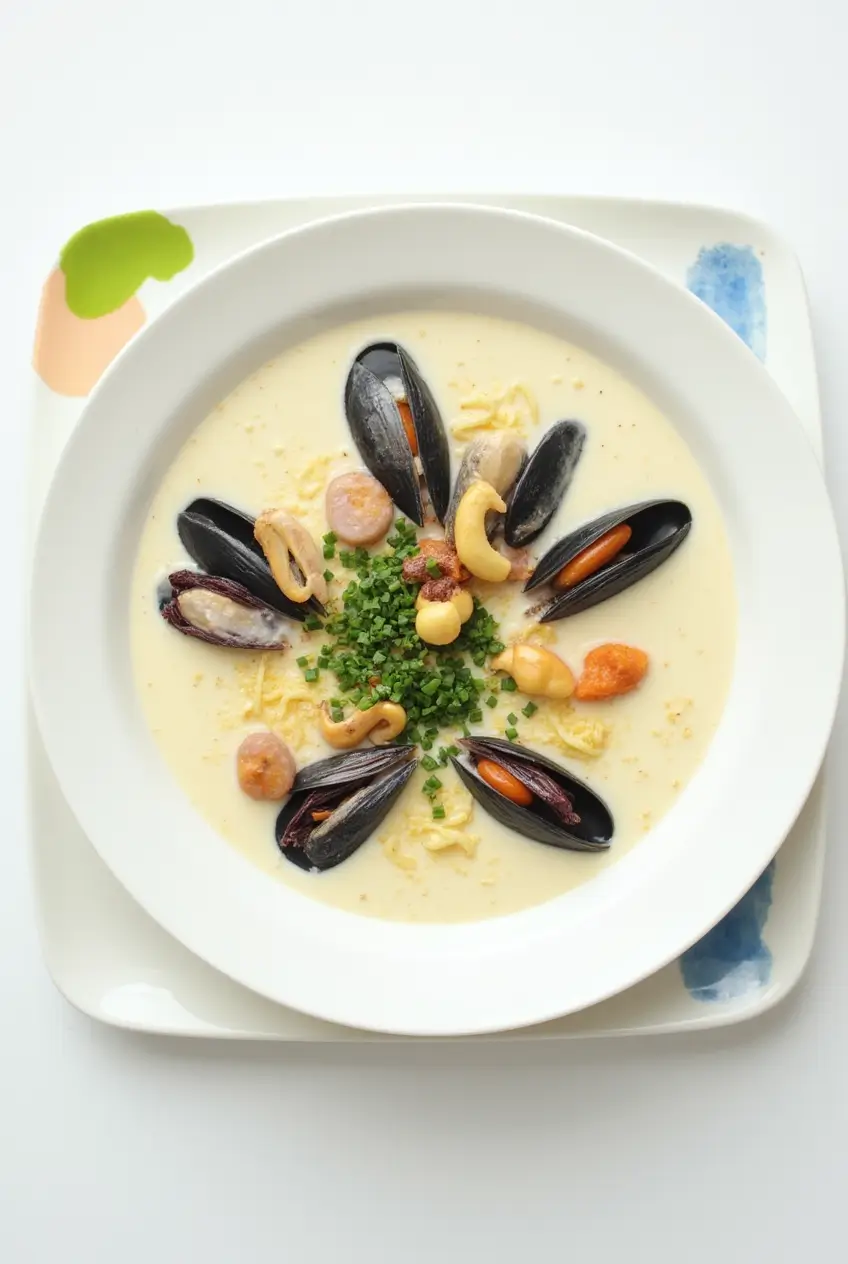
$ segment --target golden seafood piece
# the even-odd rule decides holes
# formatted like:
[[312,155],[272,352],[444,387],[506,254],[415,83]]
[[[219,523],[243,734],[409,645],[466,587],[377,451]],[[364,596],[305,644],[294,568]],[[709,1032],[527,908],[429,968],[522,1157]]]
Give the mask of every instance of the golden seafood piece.
[[332,721],[326,701],[322,705],[319,718],[319,727],[322,735],[332,747],[343,750],[355,748],[368,736],[375,745],[385,744],[397,737],[406,726],[407,716],[403,706],[387,701],[379,701],[365,711],[356,710],[349,717],[337,722]]
[[416,633],[426,643],[434,645],[447,645],[458,638],[461,628],[461,619],[460,614],[452,599],[444,602],[435,602],[424,599],[418,610],[415,623]]
[[[260,514],[255,523],[254,535],[264,553],[276,583],[283,593],[293,601],[301,604],[314,595],[323,605],[328,599],[327,583],[324,577],[322,555],[311,535],[294,516],[281,509],[270,509]],[[303,584],[297,578],[292,565],[294,560],[303,576]]]
[[509,647],[491,661],[492,668],[510,673],[521,691],[527,694],[562,700],[571,696],[575,687],[574,676],[567,664],[557,655],[544,647],[527,643],[522,643]]
[[491,546],[486,533],[486,514],[492,510],[503,514],[506,509],[505,503],[492,485],[482,481],[476,481],[471,484],[463,496],[457,509],[454,529],[456,550],[461,561],[474,576],[490,582],[499,583],[507,580],[511,567],[510,561]]

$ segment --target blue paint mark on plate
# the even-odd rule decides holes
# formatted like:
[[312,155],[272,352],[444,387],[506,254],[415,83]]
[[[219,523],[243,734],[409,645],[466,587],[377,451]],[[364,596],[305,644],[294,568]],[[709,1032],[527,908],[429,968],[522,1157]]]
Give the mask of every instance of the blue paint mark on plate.
[[701,249],[696,260],[688,269],[686,279],[687,288],[716,312],[742,339],[762,361],[766,357],[766,305],[762,264],[752,247],[723,243]]
[[[754,885],[725,918],[681,957],[679,962],[684,983],[693,998],[706,1002],[729,1002],[765,986],[771,977],[772,955],[761,935],[772,903],[773,861]],[[686,275],[687,288],[723,318],[762,361],[766,354],[766,305],[762,264],[752,247],[721,243],[701,249]]]
[[772,954],[761,936],[772,901],[774,866],[773,861],[750,890],[729,914],[679,959],[684,983],[694,999],[706,1002],[729,1002],[767,985],[771,974]]

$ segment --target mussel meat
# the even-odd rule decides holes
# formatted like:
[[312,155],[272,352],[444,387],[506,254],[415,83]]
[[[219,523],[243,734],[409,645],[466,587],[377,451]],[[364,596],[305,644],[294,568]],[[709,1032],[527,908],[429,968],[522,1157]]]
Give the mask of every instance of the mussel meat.
[[424,482],[436,517],[443,523],[448,508],[451,481],[449,443],[438,408],[428,386],[408,353],[396,343],[372,344],[359,353],[350,369],[345,388],[345,409],[349,426],[359,452],[368,469],[383,486],[401,511],[419,526],[424,524],[424,512],[416,456],[420,463]]
[[306,870],[328,870],[348,859],[377,828],[393,805],[417,765],[412,744],[356,750],[321,760],[301,770],[296,777],[291,796],[277,817],[275,831],[277,843],[286,859]]
[[[577,529],[551,547],[538,562],[534,573],[524,587],[527,592],[550,582],[558,589],[558,578],[570,565],[576,572],[574,582],[562,587],[540,613],[540,622],[550,622],[576,614],[618,594],[646,576],[666,561],[684,541],[692,526],[692,515],[687,505],[678,500],[654,500],[624,507],[609,513]],[[601,561],[597,569],[586,568],[585,577],[579,577],[581,568],[572,566],[581,554],[590,557],[589,551],[605,537],[612,538],[615,531],[623,541],[608,561]]]
[[567,491],[582,453],[586,435],[585,427],[579,421],[565,420],[556,423],[541,440],[531,455],[512,492],[504,525],[506,543],[512,547],[521,547],[531,542],[543,531],[561,503]]
[[286,621],[280,613],[256,597],[242,585],[234,581],[182,569],[169,575],[170,599],[159,607],[162,617],[174,628],[184,634],[217,646],[259,650],[281,650],[287,647]]
[[182,544],[196,563],[210,575],[222,577],[242,585],[258,599],[294,620],[303,621],[310,610],[323,615],[324,608],[314,595],[302,603],[293,601],[281,591],[273,576],[260,546],[254,536],[255,520],[232,506],[211,498],[198,498],[189,504],[177,517],[177,528]]
[[608,849],[613,836],[614,824],[609,808],[587,785],[553,761],[528,748],[503,739],[474,737],[459,740],[464,752],[461,757],[452,756],[452,762],[459,776],[472,795],[496,820],[533,840],[562,849],[594,852]]
[[[466,448],[459,470],[445,521],[446,538],[452,543],[454,539],[454,528],[456,513],[460,502],[471,484],[478,480],[490,484],[509,505],[509,494],[519,477],[527,459],[527,449],[525,443],[514,434],[502,431],[491,435],[478,436]],[[497,523],[498,514],[491,514],[491,522],[487,524],[487,533],[491,536]]]

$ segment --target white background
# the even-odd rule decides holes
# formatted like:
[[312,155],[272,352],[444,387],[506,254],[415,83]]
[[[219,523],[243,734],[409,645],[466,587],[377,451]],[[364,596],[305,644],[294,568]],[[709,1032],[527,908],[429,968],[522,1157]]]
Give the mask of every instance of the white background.
[[[845,711],[835,740],[831,838],[823,913],[813,964],[795,996],[760,1022],[696,1037],[533,1046],[359,1048],[243,1046],[181,1043],[117,1034],[73,1013],[55,994],[40,960],[22,830],[20,615],[23,431],[37,293],[61,242],[86,221],[131,208],[301,192],[504,190],[661,196],[721,203],[768,219],[796,246],[809,284],[820,369],[829,474],[845,542],[848,522],[848,223],[846,47],[848,12],[842,0],[446,0],[236,0],[3,0],[0,4],[0,354],[5,372],[2,400],[3,635],[2,830],[0,837],[0,1259],[4,1264],[257,1262],[606,1261],[650,1258],[655,1264],[843,1258],[848,1110],[848,885]],[[803,686],[804,663],[785,694]]]

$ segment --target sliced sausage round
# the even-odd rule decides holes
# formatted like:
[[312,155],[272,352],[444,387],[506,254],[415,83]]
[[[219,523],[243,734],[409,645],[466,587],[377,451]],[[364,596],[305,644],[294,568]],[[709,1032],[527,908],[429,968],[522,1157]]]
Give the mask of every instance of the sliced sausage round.
[[370,474],[363,472],[353,472],[336,477],[328,484],[326,495],[326,516],[330,528],[342,542],[356,546],[363,546],[373,544],[385,536],[392,524],[394,511],[391,499],[381,484]]

